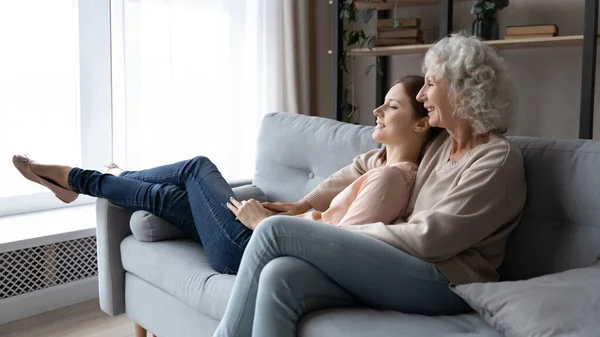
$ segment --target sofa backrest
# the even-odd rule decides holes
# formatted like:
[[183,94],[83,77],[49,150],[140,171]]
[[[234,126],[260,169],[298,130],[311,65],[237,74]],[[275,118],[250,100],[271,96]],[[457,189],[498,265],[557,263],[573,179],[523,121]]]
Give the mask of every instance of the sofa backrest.
[[330,175],[345,166],[351,164],[354,157],[358,155],[379,147],[379,144],[372,140],[373,127],[343,123],[330,119],[287,113],[272,113],[264,116],[259,134],[256,166],[253,184],[261,189],[270,201],[295,202],[299,200]]
[[[501,271],[502,279],[522,279],[593,264],[600,253],[600,142],[577,140],[557,140],[522,137],[508,137],[511,142],[522,150],[527,180],[527,200],[520,223],[509,239],[506,257]],[[263,190],[270,201],[295,202],[312,190],[315,186],[337,170],[351,163],[354,156],[379,147],[371,138],[373,127],[342,123],[329,119],[286,113],[275,113],[264,116],[259,136],[257,162],[253,184]]]
[[500,272],[504,280],[524,279],[574,268],[592,265],[600,254],[600,142],[581,140],[560,140],[520,137],[509,137],[510,141],[521,149],[525,165],[527,188],[527,196],[525,208],[520,223],[509,238],[506,257]]

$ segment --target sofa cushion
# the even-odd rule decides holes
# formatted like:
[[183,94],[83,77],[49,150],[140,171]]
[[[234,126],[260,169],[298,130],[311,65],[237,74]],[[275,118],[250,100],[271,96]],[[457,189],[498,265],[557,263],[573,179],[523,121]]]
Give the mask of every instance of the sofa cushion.
[[296,202],[302,198],[322,181],[339,169],[352,163],[353,157],[380,147],[371,137],[375,127],[342,123],[328,118],[314,117],[290,113],[270,113],[263,118],[258,139],[258,143],[255,174],[253,180],[253,184],[259,187],[271,201]]
[[547,337],[560,336],[600,336],[600,264],[587,268],[579,268],[522,281],[481,283],[466,284],[453,287],[454,291],[463,298],[489,323],[508,337],[529,336],[543,336]]
[[474,313],[454,316],[435,316],[437,317],[404,314],[392,311],[381,311],[363,308],[346,308],[342,309],[328,309],[309,314],[303,318],[298,326],[298,337],[359,337],[368,336],[389,337],[457,337],[461,336],[476,337],[502,337],[503,335],[494,329]]
[[523,137],[509,137],[510,141],[521,149],[526,173],[527,197],[521,222],[510,235],[504,262],[500,274],[503,280],[520,280],[592,265],[600,252],[600,175],[600,142],[588,140],[559,140]]
[[190,240],[175,240],[155,242],[140,242],[130,235],[121,242],[121,252],[123,267],[126,271],[131,273],[172,295],[189,306],[213,318],[220,320],[223,316],[236,276],[218,273],[210,266],[201,245]]
[[130,218],[130,226],[132,233],[137,240],[144,242],[149,242],[181,238],[185,235],[178,229],[178,228],[165,220],[147,211],[135,211]]
[[[146,242],[150,242],[182,238],[184,235],[178,228],[165,220],[147,211],[135,211],[130,220],[130,228],[135,238],[140,241]],[[237,199],[242,200],[255,199],[262,202],[268,201],[263,192],[258,187],[251,185],[244,185],[232,188]]]

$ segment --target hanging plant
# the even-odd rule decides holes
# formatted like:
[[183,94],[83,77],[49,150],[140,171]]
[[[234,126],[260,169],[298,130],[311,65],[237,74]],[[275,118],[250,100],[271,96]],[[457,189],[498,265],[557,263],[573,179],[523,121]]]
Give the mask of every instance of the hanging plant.
[[[354,0],[344,0],[339,2],[339,7],[340,18],[345,21],[352,29],[343,30],[343,40],[345,45],[345,49],[341,54],[339,62],[339,69],[349,75],[348,62],[353,60],[353,56],[350,56],[346,51],[347,48],[367,48],[371,51],[376,45],[376,35],[367,35],[364,30],[356,28],[359,22],[366,24],[372,19],[376,12],[375,8],[369,8],[365,10],[358,11]],[[349,95],[348,89],[344,89],[342,97],[341,109],[343,116],[343,121],[351,123],[359,108],[351,100],[355,95]],[[381,68],[380,56],[376,56],[376,63],[368,66],[365,70],[365,75],[368,75],[373,69],[377,69],[378,74],[383,75]],[[349,86],[354,91],[354,82],[351,81]],[[397,28],[400,24],[394,20],[394,27]],[[371,4],[371,0],[366,0],[366,4]],[[387,0],[382,1],[387,4]]]
[[474,0],[471,10],[471,14],[477,16],[481,14],[490,13],[494,13],[498,10],[501,10],[509,5],[509,0]]

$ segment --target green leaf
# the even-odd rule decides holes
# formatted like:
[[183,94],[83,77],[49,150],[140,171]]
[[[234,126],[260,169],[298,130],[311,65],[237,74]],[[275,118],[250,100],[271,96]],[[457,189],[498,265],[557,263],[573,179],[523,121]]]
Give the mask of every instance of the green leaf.
[[365,75],[369,75],[369,74],[375,66],[376,68],[377,66],[377,64],[372,64],[368,66],[365,71]]
[[349,10],[348,24],[349,23],[356,22],[356,11],[354,10]]
[[371,19],[373,16],[375,12],[375,10],[374,8],[370,8],[365,11],[363,16],[364,22],[364,23],[368,23]]
[[342,122],[351,123],[352,119],[353,116],[355,111],[354,106],[348,103],[346,108],[347,115],[345,112],[345,115]]
[[375,47],[376,39],[374,36],[370,36],[368,40],[367,47],[370,51],[371,50]]
[[339,65],[338,63],[339,69],[340,69],[345,73],[349,73],[348,69],[347,68],[347,64],[348,56],[346,52],[342,52],[341,56],[339,60]]
[[359,42],[360,35],[359,34],[357,31],[351,31],[348,39],[347,46],[350,47]]
[[393,24],[393,28],[399,28],[400,26],[399,22],[395,19],[394,18]]

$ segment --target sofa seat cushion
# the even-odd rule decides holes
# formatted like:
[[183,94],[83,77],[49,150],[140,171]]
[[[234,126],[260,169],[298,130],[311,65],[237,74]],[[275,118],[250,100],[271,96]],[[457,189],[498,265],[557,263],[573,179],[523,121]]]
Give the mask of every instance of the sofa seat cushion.
[[140,242],[130,235],[121,242],[121,253],[123,266],[126,271],[134,274],[140,278],[172,295],[176,298],[202,313],[218,320],[222,319],[236,276],[220,274],[211,267],[201,245],[191,240],[176,240],[153,242]]
[[491,327],[475,313],[453,316],[439,316],[433,317],[417,315],[404,314],[392,311],[381,311],[364,308],[346,308],[342,309],[328,309],[309,314],[302,319],[298,327],[298,337],[358,337],[367,336],[390,337],[457,337],[461,336],[478,337],[503,337],[503,335]]

